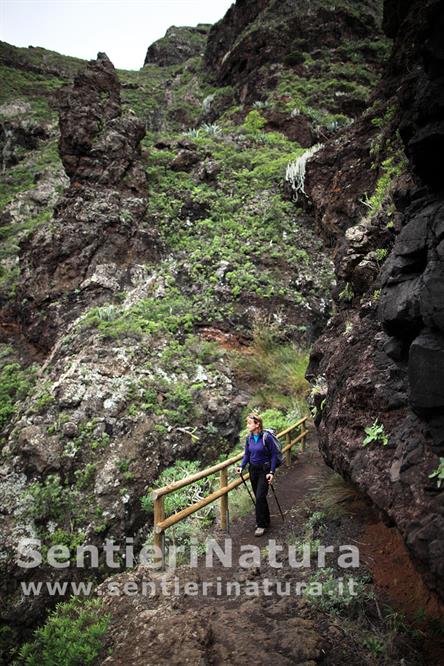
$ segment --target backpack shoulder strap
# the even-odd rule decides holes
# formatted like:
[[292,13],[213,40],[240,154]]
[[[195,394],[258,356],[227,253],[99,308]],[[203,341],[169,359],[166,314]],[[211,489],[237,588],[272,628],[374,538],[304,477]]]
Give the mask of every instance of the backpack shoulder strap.
[[271,451],[271,450],[268,437],[266,439],[266,435],[270,434],[265,430],[263,432],[263,442],[265,447]]

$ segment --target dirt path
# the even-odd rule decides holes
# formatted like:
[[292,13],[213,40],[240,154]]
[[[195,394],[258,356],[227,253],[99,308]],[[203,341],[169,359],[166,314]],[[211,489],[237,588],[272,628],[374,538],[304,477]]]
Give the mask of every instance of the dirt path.
[[[108,665],[190,664],[208,666],[264,664],[309,666],[324,665],[373,666],[377,665],[440,666],[441,645],[438,637],[427,633],[425,623],[418,635],[386,606],[392,600],[384,586],[376,599],[368,592],[369,586],[362,584],[356,597],[342,597],[336,582],[341,577],[346,580],[345,571],[337,568],[339,545],[351,544],[363,551],[359,567],[351,571],[356,580],[369,578],[373,569],[373,579],[378,580],[380,542],[373,549],[370,537],[376,525],[380,539],[386,529],[367,502],[351,492],[345,510],[339,518],[329,519],[324,515],[316,529],[315,519],[323,515],[312,493],[326,485],[331,473],[320,456],[313,432],[304,453],[298,453],[289,469],[280,469],[274,484],[285,518],[283,522],[273,496],[269,494],[272,525],[262,538],[254,537],[254,506],[249,514],[232,522],[229,535],[217,529],[211,536],[223,548],[231,538],[232,557],[231,566],[224,566],[216,557],[213,568],[205,567],[205,557],[200,558],[198,568],[181,567],[162,574],[142,567],[113,578],[123,584],[132,583],[139,592],[144,582],[157,588],[155,593],[112,596],[105,592],[105,583],[101,586],[106,610],[112,614],[107,646],[112,654],[101,662]],[[334,553],[328,555],[325,572],[317,567],[317,551],[307,566],[297,568],[289,561],[288,548],[307,539],[307,524],[313,524],[310,534],[311,541],[333,546]],[[335,586],[313,601],[296,588],[324,573]],[[273,567],[266,550],[272,540],[283,548],[278,558],[283,567]],[[391,570],[393,576],[407,577],[405,584],[418,586],[419,577],[402,564],[400,571]],[[255,547],[260,551],[260,562],[241,562],[239,556]]]
[[[262,537],[255,537],[255,507],[251,503],[251,512],[245,516],[234,520],[230,525],[228,534],[217,530],[211,536],[223,547],[226,538],[230,538],[232,543],[232,558],[233,566],[227,567],[215,556],[214,561],[214,567],[208,569],[205,565],[205,558],[201,558],[201,565],[199,569],[200,581],[212,581],[216,578],[226,581],[232,580],[234,575],[239,571],[239,557],[250,545],[265,549],[271,540],[280,540],[288,522],[289,514],[303,505],[308,495],[320,477],[320,472],[325,466],[316,447],[312,433],[307,442],[306,451],[293,455],[292,465],[288,468],[283,467],[278,470],[274,484],[275,492],[285,520],[283,521],[274,494],[270,488],[267,498],[271,516],[271,525]],[[251,492],[251,484],[247,481],[248,486]]]

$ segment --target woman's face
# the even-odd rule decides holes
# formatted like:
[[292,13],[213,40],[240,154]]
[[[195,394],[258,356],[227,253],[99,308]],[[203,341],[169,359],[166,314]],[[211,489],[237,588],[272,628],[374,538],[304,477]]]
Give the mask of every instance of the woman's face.
[[247,428],[249,432],[254,432],[254,431],[259,429],[259,424],[253,419],[251,417],[247,417]]

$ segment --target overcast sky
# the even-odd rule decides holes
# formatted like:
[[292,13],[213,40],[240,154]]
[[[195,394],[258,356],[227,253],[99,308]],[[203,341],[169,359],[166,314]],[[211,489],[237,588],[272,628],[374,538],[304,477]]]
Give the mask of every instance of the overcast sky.
[[234,0],[22,0],[0,0],[0,40],[20,47],[39,46],[64,54],[93,60],[99,51],[104,51],[118,69],[138,69],[142,67],[148,46],[163,35],[169,26],[195,25],[199,23],[213,23],[222,18]]

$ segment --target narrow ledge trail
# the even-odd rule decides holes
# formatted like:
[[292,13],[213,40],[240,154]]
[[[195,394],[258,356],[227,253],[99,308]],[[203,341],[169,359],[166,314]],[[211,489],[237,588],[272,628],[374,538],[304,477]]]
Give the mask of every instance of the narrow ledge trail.
[[[139,594],[115,597],[106,593],[106,580],[100,589],[106,610],[112,617],[101,663],[110,666],[186,665],[213,666],[262,664],[311,666],[324,665],[373,666],[377,665],[438,666],[444,645],[437,639],[429,640],[425,634],[419,643],[397,631],[382,635],[382,608],[387,612],[388,606],[408,614],[410,601],[416,609],[422,604],[431,617],[443,618],[443,609],[432,599],[411,564],[402,542],[392,536],[390,544],[396,551],[390,574],[392,579],[402,580],[402,594],[396,586],[384,585],[378,567],[386,567],[386,553],[375,534],[384,534],[385,543],[394,530],[385,526],[367,500],[351,489],[345,500],[340,498],[345,510],[339,518],[327,520],[319,540],[323,546],[333,546],[333,552],[326,555],[326,567],[335,566],[334,576],[366,577],[382,583],[376,590],[376,597],[363,600],[359,620],[343,614],[335,614],[316,605],[300,592],[296,593],[296,585],[319,573],[317,553],[311,550],[310,568],[289,566],[287,545],[305,541],[307,521],[317,511],[316,498],[332,472],[325,464],[319,452],[315,432],[310,432],[305,452],[297,452],[290,468],[281,468],[276,477],[275,488],[285,519],[283,523],[272,492],[268,497],[272,521],[269,530],[260,538],[253,536],[255,527],[254,510],[231,523],[229,534],[217,529],[210,535],[224,550],[228,536],[232,539],[232,566],[224,566],[216,556],[212,568],[205,567],[205,555],[200,558],[198,567],[179,566],[166,572],[155,572],[143,566],[118,576],[119,584],[131,582],[140,590],[145,581],[159,585],[162,580],[176,593]],[[338,570],[339,545],[351,544],[359,549],[359,568]],[[241,566],[238,557],[253,545],[258,546],[261,554],[259,565]],[[283,548],[276,558],[283,568],[271,566],[267,551],[271,539]],[[385,635],[385,653],[378,654],[375,640],[383,641]],[[255,583],[260,592],[250,593]],[[268,595],[263,584],[268,580]],[[372,628],[375,642],[370,641]],[[242,592],[236,594],[236,583]]]

